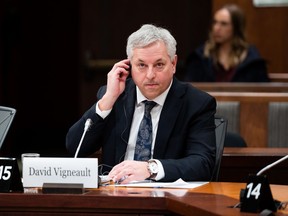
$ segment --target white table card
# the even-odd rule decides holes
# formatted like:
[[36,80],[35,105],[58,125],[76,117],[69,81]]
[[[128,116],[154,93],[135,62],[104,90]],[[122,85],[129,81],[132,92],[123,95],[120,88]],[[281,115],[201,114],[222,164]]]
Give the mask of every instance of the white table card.
[[84,188],[98,188],[98,158],[66,158],[44,157],[39,157],[37,158],[25,158],[23,161],[23,187],[42,187],[44,183],[70,183],[72,184],[79,183],[83,184]]

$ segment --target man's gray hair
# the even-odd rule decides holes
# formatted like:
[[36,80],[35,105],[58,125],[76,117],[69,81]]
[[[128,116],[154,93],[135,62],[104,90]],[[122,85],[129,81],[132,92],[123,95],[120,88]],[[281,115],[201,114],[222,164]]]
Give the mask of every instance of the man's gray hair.
[[142,48],[147,46],[158,41],[163,41],[166,46],[168,54],[169,56],[172,61],[176,53],[176,47],[177,43],[175,39],[168,30],[165,29],[151,24],[143,24],[141,28],[131,34],[128,38],[127,42],[126,51],[128,59],[131,59],[133,55],[133,50],[136,48]]

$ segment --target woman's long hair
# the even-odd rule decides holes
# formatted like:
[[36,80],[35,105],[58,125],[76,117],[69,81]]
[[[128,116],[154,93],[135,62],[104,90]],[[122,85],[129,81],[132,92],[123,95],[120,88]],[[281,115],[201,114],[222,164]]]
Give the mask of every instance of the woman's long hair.
[[[229,59],[229,63],[230,67],[234,67],[238,65],[245,57],[247,53],[248,43],[246,40],[245,33],[245,17],[243,12],[237,5],[231,4],[227,4],[220,8],[218,11],[224,9],[228,10],[228,11],[230,15],[232,24],[233,32],[233,36],[231,46],[231,51]],[[218,60],[218,52],[220,45],[215,42],[212,35],[212,26],[209,35],[209,40],[205,43],[204,54],[207,58],[208,57],[212,58],[215,65],[217,64]]]

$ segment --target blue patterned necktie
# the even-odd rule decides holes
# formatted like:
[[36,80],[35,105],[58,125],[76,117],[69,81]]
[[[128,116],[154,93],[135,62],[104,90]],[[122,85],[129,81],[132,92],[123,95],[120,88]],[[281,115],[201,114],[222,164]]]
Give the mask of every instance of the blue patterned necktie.
[[143,118],[140,124],[137,138],[136,143],[134,158],[134,160],[141,161],[146,161],[150,159],[151,159],[151,155],[152,137],[152,123],[151,116],[150,112],[152,109],[156,104],[156,102],[152,101],[144,101],[145,105],[145,110]]

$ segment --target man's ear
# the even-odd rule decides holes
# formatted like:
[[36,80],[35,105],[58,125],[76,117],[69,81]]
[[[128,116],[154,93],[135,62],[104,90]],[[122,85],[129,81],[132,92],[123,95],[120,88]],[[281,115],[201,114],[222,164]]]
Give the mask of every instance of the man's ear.
[[175,74],[176,73],[176,69],[178,58],[177,54],[176,56],[175,54],[173,61],[172,59],[173,71],[174,69],[173,73]]

